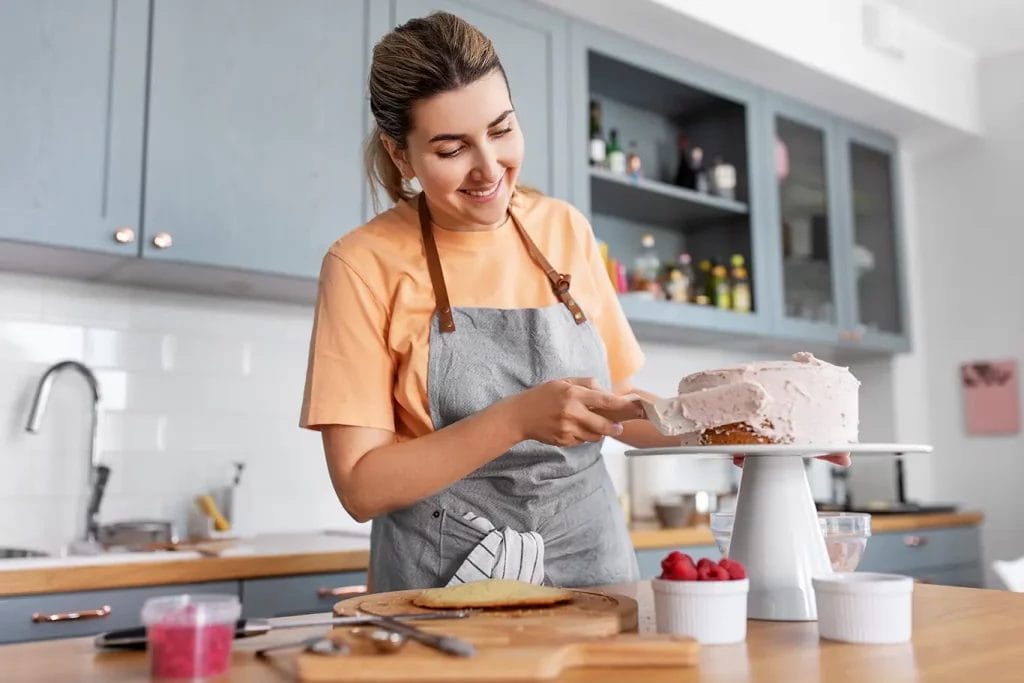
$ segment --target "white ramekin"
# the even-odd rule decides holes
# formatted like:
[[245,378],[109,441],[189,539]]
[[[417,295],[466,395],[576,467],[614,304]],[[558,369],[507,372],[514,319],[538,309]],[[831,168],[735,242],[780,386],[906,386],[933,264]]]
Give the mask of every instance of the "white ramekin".
[[903,643],[910,640],[912,627],[912,601],[913,581],[910,577],[892,574],[847,572],[813,579],[818,618],[818,627],[820,638],[854,643],[877,644]]
[[657,632],[691,636],[702,644],[724,644],[744,642],[746,634],[748,579],[721,581],[675,581],[655,578],[651,580],[654,597]]

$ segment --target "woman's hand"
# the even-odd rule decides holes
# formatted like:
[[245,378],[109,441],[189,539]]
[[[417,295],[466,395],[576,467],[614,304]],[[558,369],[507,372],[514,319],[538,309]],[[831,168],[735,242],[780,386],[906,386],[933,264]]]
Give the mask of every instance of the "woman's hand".
[[594,378],[569,378],[546,382],[505,400],[505,404],[524,440],[530,439],[557,446],[570,447],[586,442],[595,442],[606,436],[616,437],[622,434],[622,424],[612,420],[640,417],[643,411],[636,403],[601,389]]
[[[850,453],[833,453],[826,455],[818,456],[817,459],[821,459],[843,467],[847,467],[851,464]],[[741,468],[743,465],[744,456],[740,455],[733,455],[733,463]]]

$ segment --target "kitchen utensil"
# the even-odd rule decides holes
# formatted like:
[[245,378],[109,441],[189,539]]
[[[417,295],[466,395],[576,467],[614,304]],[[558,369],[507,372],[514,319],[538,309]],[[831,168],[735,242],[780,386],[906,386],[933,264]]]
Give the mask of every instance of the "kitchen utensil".
[[880,644],[904,643],[910,640],[912,629],[912,602],[913,580],[905,575],[866,573],[837,573],[828,577],[815,577],[813,581],[819,618],[818,628],[821,638],[857,643]]
[[[328,619],[319,618],[315,619],[293,620],[281,622],[275,620],[250,618],[235,621],[234,638],[243,638],[261,635],[276,630],[321,626],[350,626],[371,624],[376,617],[372,615],[349,615]],[[95,639],[95,646],[101,648],[134,649],[146,649],[146,627],[135,627],[98,634]],[[466,618],[472,612],[468,610],[447,610],[443,611],[407,613],[391,615],[398,620],[454,620]]]
[[305,638],[299,641],[273,645],[257,650],[255,656],[261,659],[266,658],[270,652],[298,647],[302,647],[305,652],[323,656],[340,656],[347,655],[350,650],[347,644],[343,641],[339,641],[320,635]]
[[860,456],[866,454],[889,456],[915,452],[931,453],[931,446],[888,443],[854,444],[848,444],[685,446],[625,451],[627,457],[658,455],[694,455],[708,457],[746,455],[738,496],[730,546],[730,557],[744,564],[750,578],[748,618],[784,621],[814,621],[817,617],[812,577],[831,575],[832,568],[820,527],[802,459],[835,452],[848,452]]
[[373,644],[377,651],[382,653],[389,654],[396,652],[402,648],[408,641],[408,637],[400,633],[381,628],[367,630],[361,627],[357,627],[349,631],[350,634],[366,639]]
[[391,617],[383,616],[376,618],[372,623],[383,628],[411,639],[449,655],[461,657],[471,657],[476,655],[476,648],[470,643],[460,638],[450,635],[430,633]]
[[[683,667],[695,665],[699,646],[693,639],[676,636],[622,634],[637,629],[636,601],[628,597],[585,591],[573,591],[573,601],[545,608],[479,610],[459,621],[415,622],[422,630],[456,636],[471,643],[478,653],[473,657],[450,657],[413,640],[396,653],[384,657],[364,636],[350,634],[348,629],[336,629],[332,636],[345,639],[352,648],[349,656],[341,661],[301,654],[296,667],[301,681],[406,681],[410,679],[440,681],[483,680],[539,680],[555,678],[562,671],[579,666],[650,667]],[[428,610],[411,604],[418,590],[357,596],[338,603],[334,612],[341,614],[368,613],[386,615]]]
[[[818,518],[833,571],[853,572],[861,561],[870,534],[870,515],[862,513],[848,513],[818,512]],[[728,557],[734,516],[732,513],[712,513],[711,518],[711,531],[719,550],[724,556]]]
[[672,495],[659,496],[654,503],[655,512],[661,526],[665,528],[678,528],[688,526],[696,509],[695,501],[692,494],[676,494]]
[[106,547],[123,547],[129,549],[145,549],[149,546],[156,544],[172,544],[175,540],[173,521],[152,519],[148,520],[141,519],[139,520],[127,520],[100,526],[98,530],[98,541]]

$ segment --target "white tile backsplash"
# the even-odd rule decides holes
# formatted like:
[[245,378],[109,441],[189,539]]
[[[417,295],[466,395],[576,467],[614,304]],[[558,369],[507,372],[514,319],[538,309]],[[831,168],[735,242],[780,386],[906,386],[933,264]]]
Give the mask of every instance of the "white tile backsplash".
[[83,379],[70,371],[57,377],[39,435],[24,432],[35,386],[48,365],[66,359],[81,360],[95,370],[101,386],[100,461],[113,469],[100,515],[102,522],[151,517],[174,519],[183,532],[194,495],[230,482],[236,459],[247,463],[234,505],[238,533],[361,527],[346,515],[331,488],[318,435],[297,428],[312,311],[312,307],[194,295],[0,272],[0,545],[19,545],[54,551],[81,534],[85,507],[90,395]]
[[[318,434],[297,428],[313,307],[176,293],[0,272],[0,545],[20,545],[55,551],[81,533],[85,501],[90,396],[84,381],[72,373],[57,378],[40,434],[27,434],[24,428],[36,384],[48,365],[68,358],[82,360],[95,369],[101,385],[100,461],[113,468],[100,518],[105,522],[136,518],[172,518],[183,532],[195,494],[229,483],[235,460],[247,463],[234,505],[238,533],[361,527],[340,507],[329,480]],[[629,468],[640,485],[641,509],[656,494],[677,490],[728,489],[733,477],[730,463],[671,458],[626,462],[621,444],[608,442],[606,464],[619,491],[627,490]],[[693,371],[772,356],[691,346],[643,344],[648,362],[636,378],[636,385],[664,396],[674,394],[679,377]]]

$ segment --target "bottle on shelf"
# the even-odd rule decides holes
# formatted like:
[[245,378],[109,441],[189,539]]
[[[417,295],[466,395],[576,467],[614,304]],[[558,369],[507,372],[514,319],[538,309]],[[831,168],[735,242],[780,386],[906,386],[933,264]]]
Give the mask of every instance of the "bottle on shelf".
[[607,144],[602,133],[601,122],[601,110],[600,103],[596,100],[590,100],[590,130],[589,153],[589,162],[591,166],[602,167],[606,165],[607,155]]
[[679,158],[674,184],[678,186],[690,189],[696,189],[696,175],[691,166],[691,158],[690,143],[689,139],[686,135],[681,133],[677,139]]
[[720,156],[716,156],[709,172],[710,190],[716,195],[728,199],[734,199],[737,180],[736,168],[731,164],[725,163]]
[[684,252],[679,255],[677,266],[671,269],[666,286],[666,295],[672,302],[687,303],[694,301],[694,273],[690,254]]
[[661,262],[655,250],[655,238],[651,233],[645,233],[641,239],[642,251],[637,256],[634,262],[634,268],[631,289],[635,291],[648,291],[656,295],[660,294],[661,288],[658,282],[658,278],[661,267]]
[[625,175],[627,171],[627,162],[626,155],[620,145],[618,138],[618,131],[612,128],[609,133],[609,140],[607,148],[607,162],[609,170],[614,173]]
[[713,264],[711,260],[707,259],[702,259],[699,264],[700,276],[701,277],[699,290],[700,294],[695,298],[695,302],[702,305],[711,305],[715,300],[715,287],[712,274],[713,268]]
[[745,265],[745,261],[743,256],[739,254],[734,254],[731,258],[732,269],[731,272],[731,292],[732,306],[735,311],[743,313],[750,313],[752,309],[752,301],[748,270]]
[[704,164],[704,152],[701,147],[696,146],[690,149],[690,167],[694,175],[694,189],[699,192],[704,193],[708,193],[710,189],[710,183],[707,170]]
[[712,278],[714,285],[714,296],[712,300],[715,306],[718,308],[727,310],[732,308],[731,297],[731,289],[726,266],[721,264],[718,264],[712,267]]
[[637,180],[642,177],[642,162],[637,150],[637,144],[634,140],[629,142],[629,152],[626,159],[627,167],[627,173],[632,179]]

